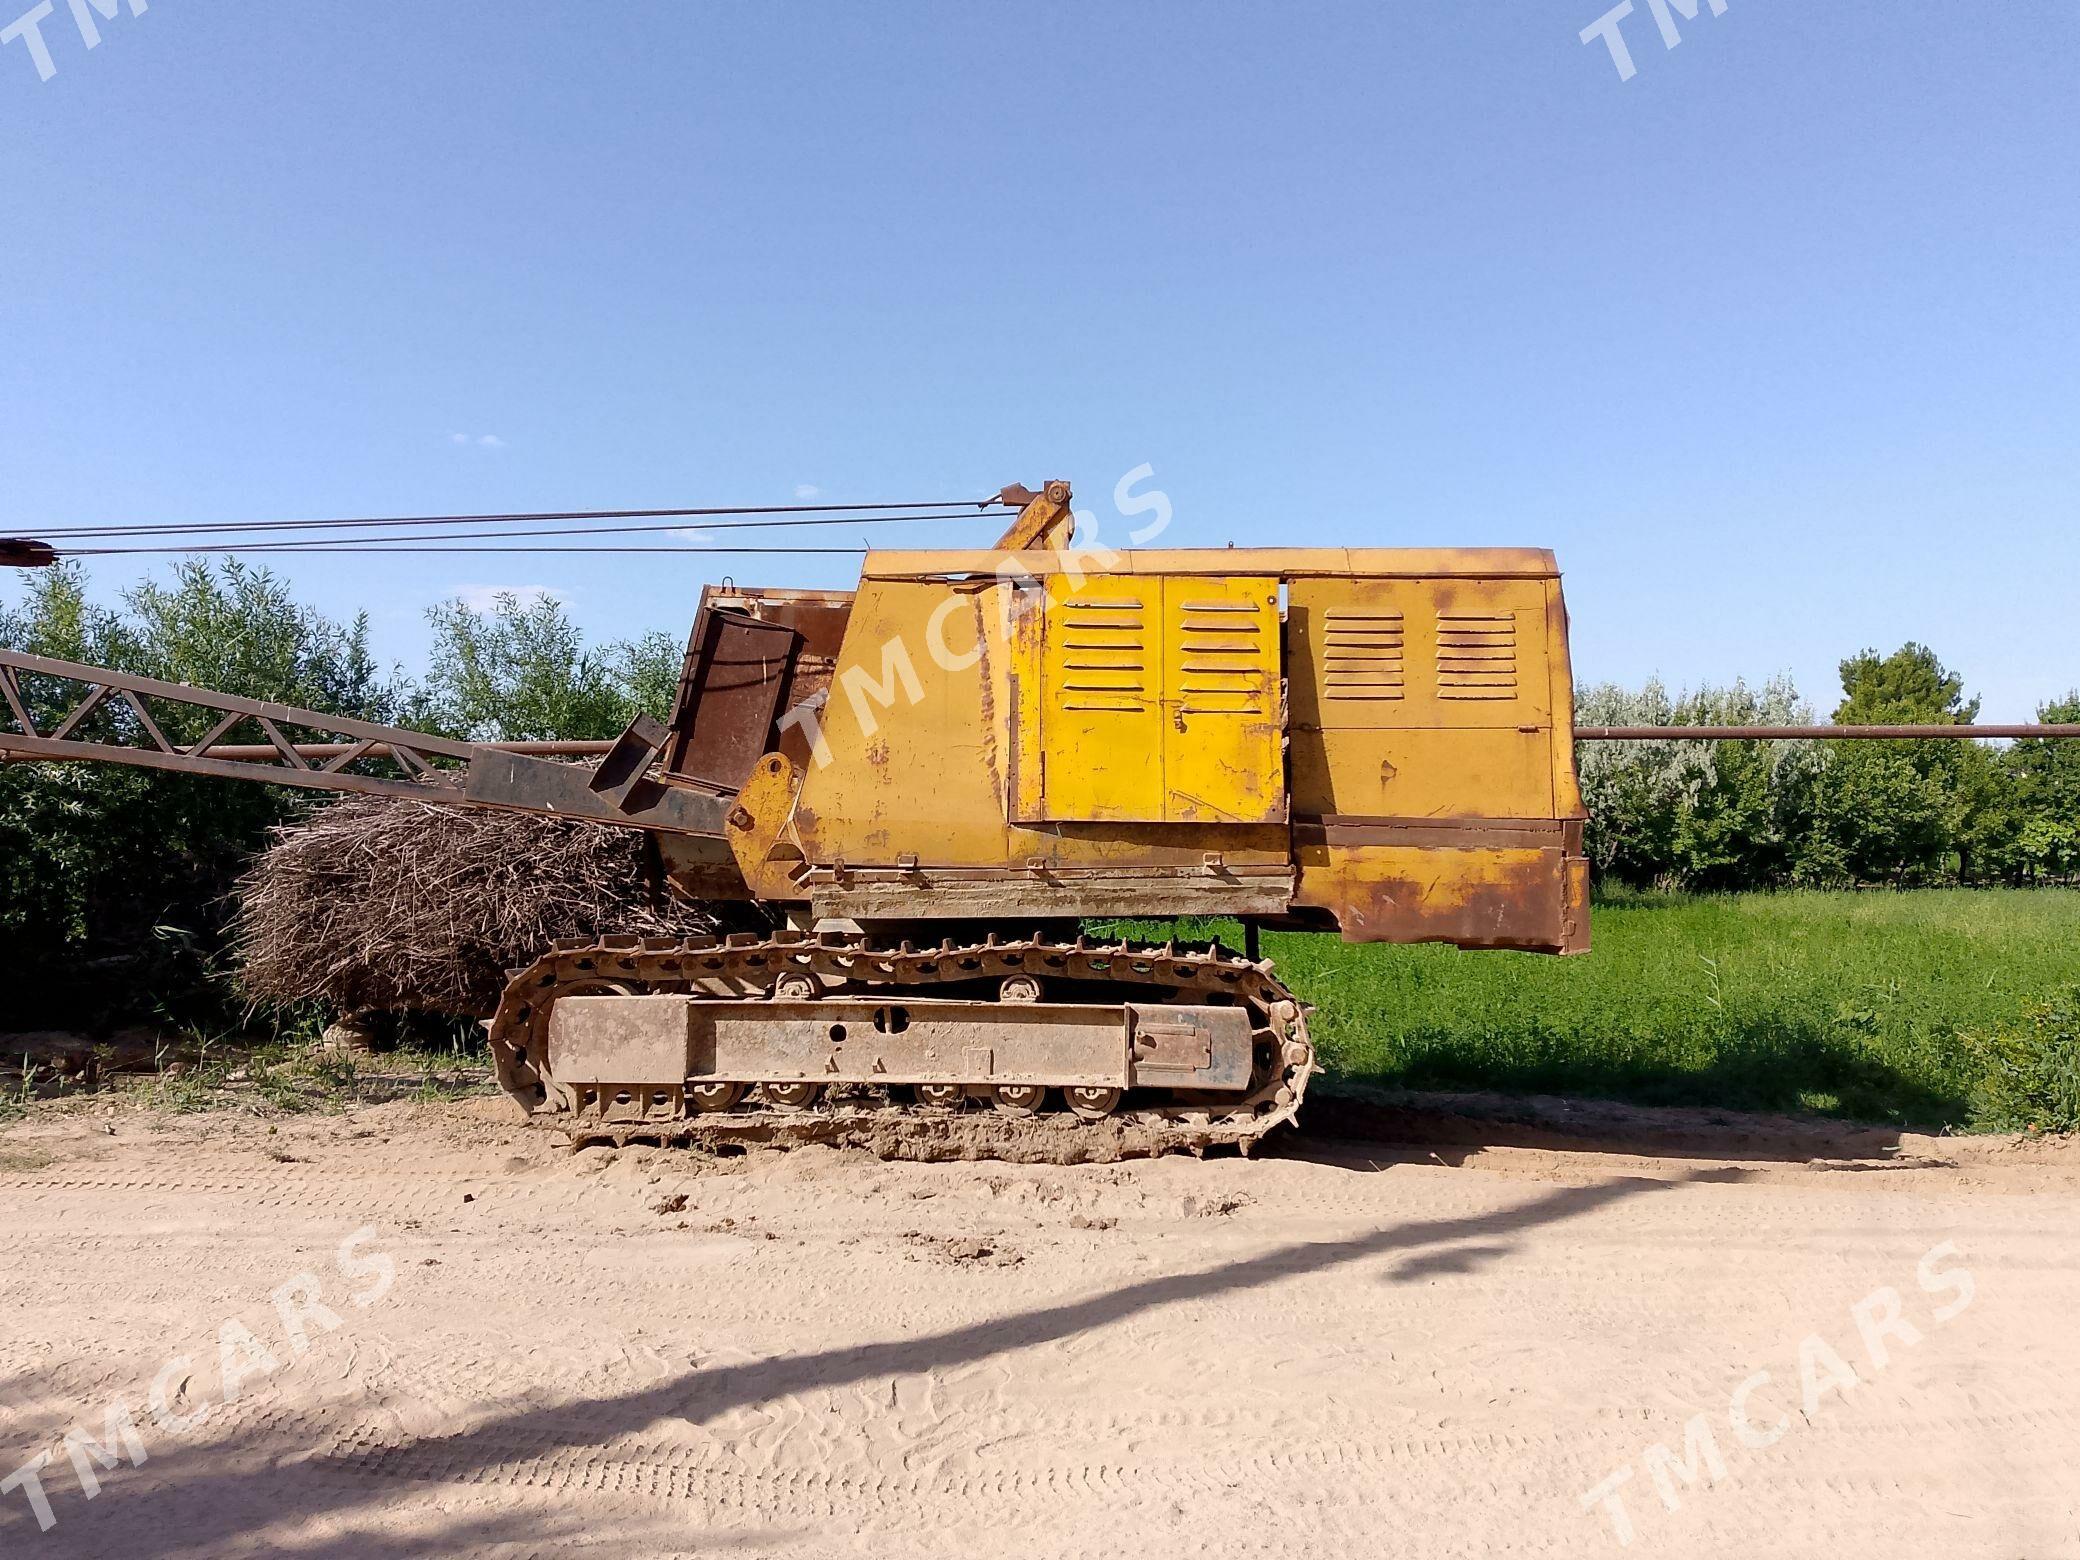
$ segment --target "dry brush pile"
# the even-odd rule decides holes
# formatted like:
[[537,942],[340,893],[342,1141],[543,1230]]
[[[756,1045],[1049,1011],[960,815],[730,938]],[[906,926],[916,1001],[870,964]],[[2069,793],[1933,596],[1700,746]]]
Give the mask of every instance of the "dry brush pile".
[[242,880],[235,933],[241,981],[251,996],[270,1003],[319,998],[346,1012],[411,1011],[482,1017],[494,1010],[508,970],[528,963],[557,938],[618,933],[662,935],[714,929],[713,916],[664,892],[647,860],[648,840],[641,832],[592,823],[352,796],[319,809],[306,822],[283,828]]

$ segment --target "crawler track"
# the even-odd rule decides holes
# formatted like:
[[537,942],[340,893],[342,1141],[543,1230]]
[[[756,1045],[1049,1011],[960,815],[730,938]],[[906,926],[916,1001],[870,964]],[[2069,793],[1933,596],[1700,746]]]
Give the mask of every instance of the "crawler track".
[[[1102,1160],[1231,1146],[1246,1154],[1267,1132],[1295,1118],[1314,1063],[1303,1006],[1275,976],[1268,961],[1253,962],[1217,945],[1102,943],[1045,939],[881,946],[862,936],[736,935],[722,940],[619,937],[562,943],[512,978],[488,1031],[501,1085],[542,1124],[575,1141],[667,1141],[698,1145],[830,1143],[865,1147],[887,1158],[993,1158],[1051,1162]],[[1220,1096],[1150,1088],[1132,1089],[1114,1113],[1091,1121],[1063,1109],[1013,1114],[969,1101],[951,1107],[916,1104],[898,1090],[854,1086],[827,1095],[806,1111],[759,1104],[755,1092],[728,1110],[688,1112],[663,1119],[615,1120],[596,1110],[574,1109],[545,1067],[549,1014],[560,995],[674,993],[731,1001],[768,995],[785,976],[811,976],[831,999],[870,1007],[895,995],[976,994],[1013,975],[1036,975],[1049,992],[1075,992],[1081,1000],[1241,1004],[1249,1009],[1255,1038],[1253,1075],[1244,1093]],[[1006,1002],[1005,1022],[1014,1025],[1024,1005]]]

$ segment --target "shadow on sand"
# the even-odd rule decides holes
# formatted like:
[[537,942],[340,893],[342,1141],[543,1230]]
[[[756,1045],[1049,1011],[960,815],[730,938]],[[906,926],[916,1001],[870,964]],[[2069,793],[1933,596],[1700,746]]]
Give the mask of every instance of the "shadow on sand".
[[1795,1117],[1706,1108],[1640,1105],[1563,1096],[1372,1089],[1351,1084],[1312,1090],[1299,1130],[1265,1146],[1272,1154],[1352,1167],[1429,1160],[1457,1166],[1484,1149],[1513,1148],[1724,1162],[1822,1163],[1852,1167],[1886,1163],[1924,1166],[1949,1162],[1931,1152],[1928,1138],[1913,1142],[1901,1128],[1816,1117]]
[[[1345,1239],[1295,1242],[1195,1271],[1159,1275],[1099,1293],[914,1337],[692,1371],[639,1391],[500,1413],[466,1430],[409,1441],[403,1452],[441,1485],[472,1484],[525,1445],[531,1456],[600,1445],[666,1421],[702,1424],[739,1409],[883,1377],[949,1369],[1107,1327],[1164,1307],[1242,1292],[1369,1259],[1399,1255],[1382,1280],[1399,1284],[1506,1260],[1522,1233],[1586,1216],[1608,1205],[1694,1181],[1740,1179],[1740,1170],[1699,1171],[1669,1179],[1621,1177],[1548,1191],[1512,1208],[1468,1217],[1405,1221]],[[153,1451],[144,1471],[109,1474],[99,1500],[85,1506],[62,1459],[48,1471],[61,1525],[40,1540],[19,1495],[10,1498],[0,1518],[11,1530],[5,1548],[45,1553],[213,1553],[254,1541],[262,1529],[294,1534],[298,1560],[355,1560],[555,1542],[539,1518],[511,1512],[456,1517],[443,1532],[396,1539],[366,1529],[356,1514],[378,1510],[397,1485],[382,1478],[299,1458],[343,1427],[309,1424],[307,1439],[290,1432],[196,1448]],[[703,1531],[699,1548],[722,1547]]]

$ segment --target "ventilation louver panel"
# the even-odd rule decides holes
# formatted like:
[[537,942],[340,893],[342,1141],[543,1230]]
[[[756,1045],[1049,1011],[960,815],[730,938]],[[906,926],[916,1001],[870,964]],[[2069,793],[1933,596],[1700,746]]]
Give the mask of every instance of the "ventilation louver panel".
[[1131,599],[1062,600],[1055,603],[1062,616],[1060,706],[1070,711],[1127,713],[1140,711],[1148,704],[1150,683],[1144,603]]
[[1324,614],[1323,685],[1327,699],[1366,701],[1405,699],[1404,618],[1401,612],[1364,612],[1331,610]]
[[1174,691],[1183,715],[1206,714],[1265,715],[1269,708],[1269,669],[1277,660],[1267,648],[1268,627],[1262,607],[1248,600],[1185,600],[1178,603],[1178,685]]
[[1515,615],[1505,614],[1439,614],[1436,621],[1436,667],[1439,698],[1455,700],[1509,700],[1517,697],[1517,649]]
[[1011,689],[1017,718],[1008,797],[1012,823],[1099,822],[1260,824],[1286,822],[1280,582],[1270,577],[1109,576],[1088,583],[1064,574],[1048,579],[1046,611],[1022,620]]

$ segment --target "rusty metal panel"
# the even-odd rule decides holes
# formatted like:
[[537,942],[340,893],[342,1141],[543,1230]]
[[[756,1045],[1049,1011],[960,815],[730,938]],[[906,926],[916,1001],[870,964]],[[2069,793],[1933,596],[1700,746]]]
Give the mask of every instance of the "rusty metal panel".
[[789,830],[809,862],[894,864],[906,852],[930,862],[994,865],[1022,859],[1007,846],[1002,725],[1011,702],[1003,686],[1008,660],[991,637],[1002,633],[997,604],[983,592],[942,584],[871,584],[857,592],[828,696],[817,718],[815,756],[796,762],[803,781]]
[[[828,891],[805,886],[808,872],[842,896],[857,886],[890,900],[901,917],[1015,913],[1012,905],[1048,901],[1048,914],[1115,912],[1077,909],[1061,874],[1080,868],[1111,870],[1126,914],[1167,914],[1176,908],[1221,914],[1226,902],[1211,894],[1178,904],[1198,887],[1256,898],[1260,885],[1224,875],[1249,867],[1290,868],[1290,842],[1283,824],[1079,822],[1029,821],[1036,803],[1037,722],[1031,722],[1038,649],[1024,638],[1045,616],[1017,603],[1041,598],[1041,587],[997,589],[996,582],[867,582],[857,594],[830,696],[818,723],[820,758],[797,761],[798,798],[785,771],[768,784],[762,767],[738,799],[746,815],[732,835],[745,873],[765,898],[804,900]],[[941,891],[950,871],[994,872],[1009,890],[994,910]],[[1164,907],[1133,899],[1135,876],[1145,867],[1185,868],[1192,878],[1151,878],[1146,885]],[[1109,581],[1092,578],[1089,593],[1101,593]],[[834,914],[889,914],[852,907]]]
[[728,805],[725,798],[688,789],[664,786],[648,778],[636,779],[617,803],[591,789],[589,771],[581,766],[528,757],[512,752],[480,750],[471,764],[462,798],[473,805],[583,819],[664,833],[723,835]]
[[1242,1007],[1129,1005],[1128,1013],[1134,1081],[1139,1084],[1217,1090],[1242,1090],[1249,1084],[1252,1058],[1252,1030],[1248,1011]]
[[[1549,549],[1514,548],[1372,549],[1324,548],[1136,549],[1118,554],[1107,566],[1111,576],[1228,576],[1243,574],[1287,579],[1372,577],[1447,580],[1546,580],[1558,576],[1557,562]],[[1067,550],[1011,553],[986,550],[870,552],[863,565],[863,578],[880,580],[937,578],[958,575],[995,576],[1008,567],[1038,577],[1087,572],[1091,555]]]
[[688,1073],[687,998],[672,996],[574,996],[558,999],[551,1012],[549,1039],[550,1066],[557,1081],[567,1084],[626,1084],[683,1085]]
[[1346,942],[1443,942],[1465,947],[1571,952],[1586,934],[1579,855],[1570,855],[1562,841],[1547,847],[1442,848],[1429,844],[1368,845],[1300,844],[1297,849],[1301,874],[1294,905],[1327,909],[1336,919]]
[[845,869],[842,881],[831,867],[810,868],[792,886],[810,898],[815,915],[868,919],[917,917],[926,906],[934,916],[979,918],[1084,917],[1174,915],[1279,915],[1290,906],[1295,876],[1291,867],[1216,864],[1176,867],[1153,863],[1112,868],[1042,867],[1008,870],[948,869]]
[[1514,579],[1301,579],[1290,586],[1287,630],[1292,808],[1295,818],[1340,814],[1418,818],[1434,816],[1553,817],[1564,783],[1573,813],[1572,753],[1553,728],[1558,663],[1565,670],[1556,582]]
[[666,753],[666,770],[671,776],[729,791],[740,789],[760,757],[769,749],[788,674],[801,639],[792,627],[703,603],[691,636]]
[[891,996],[875,1002],[712,1001],[670,996],[571,996],[557,1002],[550,1017],[550,1069],[560,1084],[679,1085],[690,1079],[880,1083],[949,1082],[1031,1083],[1120,1088],[1128,1083],[1126,1021],[1121,1007],[1098,1005],[1023,1006]]
[[1554,734],[1537,726],[1527,731],[1498,727],[1344,728],[1327,730],[1295,724],[1289,753],[1294,820],[1336,815],[1408,818],[1478,816],[1528,818],[1555,817]]
[[[1574,743],[1567,739],[1575,721],[1574,691],[1569,620],[1559,578],[1545,582],[1545,634],[1550,685],[1551,719],[1549,763],[1553,778],[1553,813],[1558,817],[1583,821],[1587,816],[1580,791]],[[1586,951],[1587,926],[1585,909],[1582,951]]]
[[[684,1023],[690,1036],[691,1076],[717,1079],[878,1083],[949,1082],[1028,1083],[1099,1087],[1124,1087],[1127,1077],[1125,1024],[1119,1007],[1070,1004],[1008,1007],[998,1003],[891,997],[879,1001],[687,1003]],[[977,1057],[988,1059],[978,1075]]]
[[1288,628],[1292,721],[1296,730],[1517,728],[1552,724],[1553,694],[1549,657],[1554,628],[1546,582],[1507,579],[1352,578],[1298,580],[1291,585]]
[[665,738],[664,728],[648,714],[638,713],[602,757],[588,780],[588,789],[617,808],[626,807],[646,777]]
[[1137,1082],[1225,1091],[1246,1089],[1250,1078],[1252,1036],[1248,1010],[1242,1007],[1072,1004],[1022,1005],[892,996],[869,1001],[718,1001],[670,996],[566,996],[552,1010],[548,1043],[550,1072],[562,1087],[679,1088],[690,1080],[895,1084],[931,1082],[1119,1088]]

